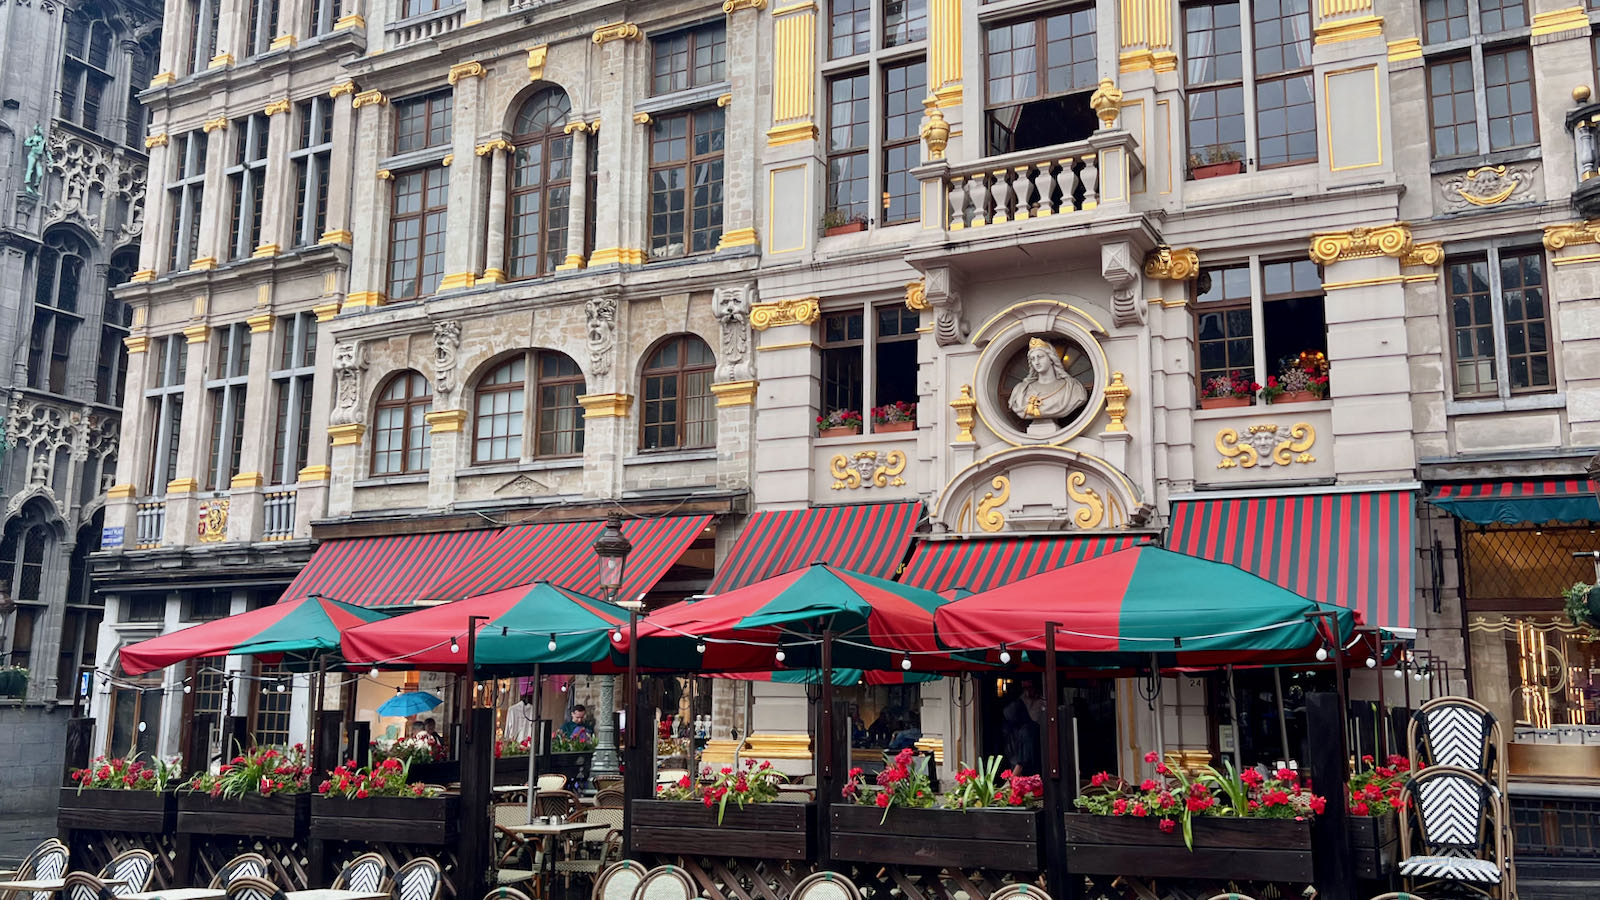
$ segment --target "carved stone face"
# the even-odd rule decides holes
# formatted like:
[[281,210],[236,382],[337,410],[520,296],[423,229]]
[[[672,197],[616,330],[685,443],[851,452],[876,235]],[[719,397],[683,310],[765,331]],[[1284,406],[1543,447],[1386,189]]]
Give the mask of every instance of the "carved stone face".
[[1030,370],[1040,377],[1052,372],[1054,365],[1053,354],[1049,351],[1042,348],[1034,348],[1029,350],[1027,357]]
[[1275,432],[1262,430],[1248,435],[1246,441],[1256,452],[1258,456],[1258,465],[1273,465],[1272,453],[1279,441]]

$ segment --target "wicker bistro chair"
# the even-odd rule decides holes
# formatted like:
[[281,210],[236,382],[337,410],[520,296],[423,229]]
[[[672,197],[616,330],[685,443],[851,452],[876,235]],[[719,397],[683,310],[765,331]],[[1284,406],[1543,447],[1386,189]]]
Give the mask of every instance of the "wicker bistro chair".
[[[797,884],[789,900],[862,900],[861,893],[855,884],[847,877],[841,874],[829,871],[821,871],[806,877]],[[1015,895],[1008,895],[1004,900]]]
[[[1051,900],[1050,895],[1039,887],[1024,883],[1018,883],[1005,886],[990,896],[990,900]],[[1241,894],[1229,894],[1215,896],[1209,900],[1253,900]]]
[[623,785],[623,778],[619,775],[604,775],[597,776],[593,779],[595,790],[600,791],[615,789],[620,790]]
[[684,869],[671,865],[664,865],[650,870],[642,877],[633,894],[633,900],[694,900],[698,895],[698,889],[691,878]]
[[242,875],[231,880],[226,886],[226,900],[286,900],[285,891],[266,877]]
[[484,896],[483,900],[533,900],[528,894],[516,888],[502,885],[491,889]]
[[604,838],[594,852],[587,852],[582,844],[577,845],[564,857],[556,860],[553,867],[556,874],[563,876],[569,888],[571,880],[574,875],[594,878],[610,864],[621,857],[621,832],[614,829],[607,829]]
[[404,864],[396,873],[393,879],[392,897],[396,900],[438,900],[442,884],[442,875],[438,861],[427,857],[418,857]]
[[[37,846],[19,868],[18,880],[46,880],[63,879],[67,874],[69,854],[68,848],[59,840],[49,839]],[[0,891],[0,900],[53,900],[50,892],[31,891],[11,892]]]
[[591,900],[631,900],[639,883],[647,872],[644,866],[632,860],[621,860],[603,869],[596,878],[591,895]]
[[614,808],[621,809],[624,805],[624,795],[620,789],[607,789],[596,792],[594,803],[595,808]]
[[1500,808],[1500,817],[1504,830],[1502,845],[1506,861],[1508,895],[1515,896],[1514,836],[1512,819],[1509,810],[1504,732],[1493,713],[1483,704],[1465,697],[1445,696],[1428,701],[1415,711],[1408,729],[1408,743],[1412,771],[1429,766],[1453,766],[1477,773],[1490,783]]
[[579,798],[576,793],[565,790],[557,791],[540,791],[535,797],[535,814],[542,816],[559,816],[566,817],[575,813],[579,805]]
[[[509,826],[524,824],[528,821],[526,803],[501,802],[493,805],[493,823],[496,865],[496,882],[501,885],[515,884],[534,880],[543,863],[541,840],[510,831]],[[527,868],[513,865],[526,854]]]
[[266,879],[268,874],[268,865],[266,860],[261,854],[252,852],[238,855],[222,866],[211,880],[209,887],[214,890],[219,889],[226,890],[235,879],[243,877]]
[[118,880],[123,883],[111,885],[112,894],[119,896],[145,892],[154,873],[154,856],[150,851],[139,849],[131,849],[120,854],[111,860],[101,871],[98,877],[103,880]]
[[1432,766],[1416,773],[1403,790],[1401,800],[1410,807],[1400,818],[1400,847],[1404,855],[1397,868],[1408,892],[1443,885],[1496,900],[1512,898],[1501,806],[1490,782],[1478,773],[1452,766]]
[[367,853],[358,856],[346,863],[333,883],[332,889],[358,891],[366,893],[382,893],[387,891],[390,872],[387,861],[379,853]]
[[99,877],[85,872],[70,872],[65,876],[63,888],[60,892],[61,900],[113,900],[112,887]]
[[538,775],[536,783],[537,790],[541,792],[566,790],[568,786],[568,777],[564,774],[553,773]]

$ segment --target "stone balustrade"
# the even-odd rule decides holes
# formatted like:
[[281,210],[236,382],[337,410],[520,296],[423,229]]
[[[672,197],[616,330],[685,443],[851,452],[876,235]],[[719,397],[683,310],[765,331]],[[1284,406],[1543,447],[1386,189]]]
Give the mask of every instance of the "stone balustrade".
[[940,160],[917,169],[925,184],[931,179],[937,181],[947,230],[954,231],[1091,212],[1111,203],[1126,208],[1130,191],[1130,178],[1142,170],[1131,135],[1118,131],[1102,131],[1083,141],[983,158],[969,163],[953,164]]

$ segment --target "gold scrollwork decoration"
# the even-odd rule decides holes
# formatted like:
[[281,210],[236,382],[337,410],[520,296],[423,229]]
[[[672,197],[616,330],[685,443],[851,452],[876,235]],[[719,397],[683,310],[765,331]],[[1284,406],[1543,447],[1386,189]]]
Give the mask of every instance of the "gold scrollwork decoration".
[[1414,243],[1411,249],[1401,257],[1401,266],[1436,267],[1442,263],[1443,257],[1442,242],[1425,242],[1423,243]]
[[1067,488],[1068,496],[1077,503],[1083,504],[1073,515],[1073,522],[1078,528],[1091,529],[1099,526],[1105,518],[1105,503],[1094,489],[1085,487],[1088,477],[1082,472],[1071,472],[1067,479]]
[[1600,221],[1593,220],[1585,222],[1569,223],[1546,226],[1543,233],[1543,242],[1545,247],[1552,251],[1560,250],[1570,245],[1596,243],[1600,243]]
[[930,308],[926,293],[926,281],[919,280],[905,284],[905,304],[908,309],[914,311],[923,311]]
[[1306,453],[1314,443],[1315,437],[1314,429],[1307,423],[1297,423],[1290,428],[1289,439],[1278,444],[1273,451],[1272,456],[1274,462],[1280,465],[1288,466],[1292,462],[1308,463],[1316,461]]
[[999,475],[992,479],[991,484],[994,490],[986,492],[978,503],[974,520],[983,531],[991,533],[999,532],[1005,526],[1005,517],[997,508],[1009,500],[1010,492],[1010,481],[1005,475]]
[[753,305],[749,320],[753,330],[762,331],[772,327],[793,324],[812,325],[820,318],[820,305],[817,296],[777,301],[773,303],[758,303]]
[[229,508],[229,501],[225,499],[215,499],[200,507],[197,532],[198,539],[203,542],[216,542],[225,540],[226,536]]
[[1316,233],[1312,235],[1309,256],[1315,262],[1326,265],[1337,261],[1380,256],[1401,257],[1411,248],[1412,238],[1409,226],[1405,222],[1378,227],[1358,227],[1348,231]]
[[830,462],[830,472],[835,480],[831,486],[832,490],[870,489],[874,487],[901,487],[907,483],[900,476],[906,468],[907,460],[904,453],[898,450],[883,452],[875,450],[864,450],[851,455],[843,454],[835,455]]
[[1217,469],[1270,467],[1276,465],[1286,466],[1315,463],[1316,459],[1310,452],[1316,437],[1315,428],[1308,423],[1295,423],[1286,429],[1276,424],[1252,424],[1242,433],[1233,428],[1221,428],[1216,435],[1213,443],[1222,458],[1217,464]]
[[603,26],[595,31],[591,37],[594,44],[601,45],[616,40],[635,40],[641,38],[641,31],[636,24],[624,22],[618,22]]
[[1154,279],[1180,281],[1195,279],[1199,273],[1198,254],[1193,248],[1172,248],[1166,245],[1161,245],[1147,256],[1144,269],[1146,277]]

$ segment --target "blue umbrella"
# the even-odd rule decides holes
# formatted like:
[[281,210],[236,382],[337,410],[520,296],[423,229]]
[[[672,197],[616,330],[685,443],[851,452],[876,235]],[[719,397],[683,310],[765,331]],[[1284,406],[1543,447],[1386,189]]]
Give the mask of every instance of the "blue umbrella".
[[378,707],[377,713],[381,716],[392,717],[406,717],[429,711],[440,705],[442,700],[429,692],[423,691],[401,692]]

